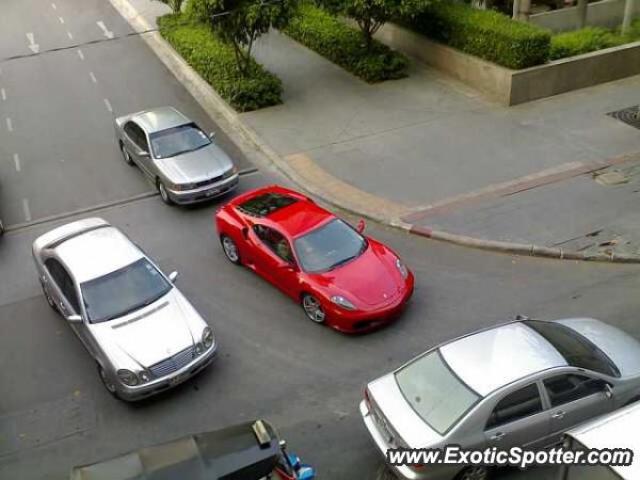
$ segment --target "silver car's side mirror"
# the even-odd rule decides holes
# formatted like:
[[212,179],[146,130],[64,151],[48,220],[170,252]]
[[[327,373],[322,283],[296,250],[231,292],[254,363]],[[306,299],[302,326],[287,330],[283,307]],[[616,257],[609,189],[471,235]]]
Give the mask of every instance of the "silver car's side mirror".
[[169,279],[172,283],[175,282],[179,275],[177,271],[172,271],[168,276]]
[[209,135],[208,135],[211,140],[213,140],[215,138],[216,134],[215,132],[210,132]]
[[80,315],[74,314],[66,317],[67,321],[71,322],[72,323],[77,323],[82,322],[82,319]]
[[150,153],[148,151],[142,150],[138,153],[138,155],[139,157],[144,158],[148,158],[150,157]]

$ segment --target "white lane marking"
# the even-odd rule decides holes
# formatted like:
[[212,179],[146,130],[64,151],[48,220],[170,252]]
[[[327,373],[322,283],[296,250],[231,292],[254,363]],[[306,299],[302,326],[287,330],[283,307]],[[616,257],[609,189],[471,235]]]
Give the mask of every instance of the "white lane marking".
[[35,43],[35,38],[34,33],[30,32],[25,34],[29,42],[29,47],[32,51],[34,53],[38,53],[39,51],[39,45]]
[[24,198],[23,201],[23,209],[26,222],[31,221],[31,214],[29,204],[29,200],[26,198]]
[[67,35],[69,38],[69,39],[73,40],[73,34],[69,31],[67,31]]
[[51,3],[51,7],[55,10],[57,10],[57,5],[55,3]]
[[0,90],[0,94],[2,98],[3,101],[6,101],[7,97],[6,91],[5,88],[1,88]]
[[113,112],[113,110],[112,106],[107,98],[105,98],[104,101],[105,105],[109,112]]
[[114,34],[113,32],[108,30],[104,22],[102,21],[97,21],[96,23],[98,26],[103,32],[104,36],[110,39],[114,38]]
[[61,24],[64,24],[65,23],[64,18],[60,16],[61,17],[58,17]]
[[85,59],[84,55],[81,49],[78,49],[77,52],[80,59],[83,60]]
[[93,72],[89,72],[89,75],[93,83],[97,83],[97,79],[94,74]]
[[13,155],[16,171],[19,172],[21,171],[20,159],[18,154],[17,153]]
[[10,132],[14,131],[13,130],[13,126],[12,119],[9,117],[7,117],[6,120],[7,130]]

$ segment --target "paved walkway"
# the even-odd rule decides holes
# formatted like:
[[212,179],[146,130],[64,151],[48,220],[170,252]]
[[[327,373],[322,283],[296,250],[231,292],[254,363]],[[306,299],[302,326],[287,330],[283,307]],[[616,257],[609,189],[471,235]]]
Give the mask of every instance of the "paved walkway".
[[[640,151],[640,131],[606,115],[610,112],[640,103],[640,76],[510,108],[501,107],[489,101],[470,88],[423,65],[415,63],[408,79],[368,85],[277,31],[262,38],[255,47],[255,58],[284,81],[284,105],[240,115],[243,121],[256,131],[277,153],[295,163],[302,158],[346,184],[390,202],[396,214],[400,204],[406,212],[422,212],[407,218],[416,225],[482,239],[599,252],[638,253],[640,232],[637,214],[638,185],[635,156],[622,158],[629,161],[619,166],[621,155]],[[592,175],[607,165],[609,170],[623,169],[624,183],[615,185],[592,181]],[[431,211],[433,205],[448,206]]]

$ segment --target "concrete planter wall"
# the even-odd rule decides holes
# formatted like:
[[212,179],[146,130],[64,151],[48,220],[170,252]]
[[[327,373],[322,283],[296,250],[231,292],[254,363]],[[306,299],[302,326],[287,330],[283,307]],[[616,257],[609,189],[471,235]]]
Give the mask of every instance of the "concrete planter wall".
[[515,105],[538,99],[635,75],[640,73],[640,41],[621,46],[556,61],[522,70],[512,70],[464,53],[450,47],[434,42],[419,34],[393,24],[386,24],[376,35],[377,39],[393,48],[432,66],[456,78],[507,106]]
[[[588,4],[587,17],[586,25],[613,28],[620,26],[623,20],[625,0],[604,0]],[[572,7],[531,15],[529,19],[529,22],[556,32],[561,32],[577,29],[578,13],[576,7]],[[640,3],[636,2],[634,10],[634,16],[640,15]]]

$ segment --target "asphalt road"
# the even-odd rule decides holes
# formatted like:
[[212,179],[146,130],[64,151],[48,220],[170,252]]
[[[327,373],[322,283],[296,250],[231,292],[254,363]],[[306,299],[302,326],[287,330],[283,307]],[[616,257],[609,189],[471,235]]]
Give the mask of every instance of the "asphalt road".
[[[321,479],[374,480],[382,463],[356,411],[365,384],[440,341],[522,314],[544,318],[578,315],[598,316],[640,337],[636,316],[640,308],[638,267],[527,259],[457,248],[369,224],[368,233],[394,247],[416,273],[417,291],[405,315],[390,327],[368,336],[348,337],[313,324],[304,318],[300,308],[253,274],[226,261],[213,232],[212,215],[218,202],[187,209],[165,207],[155,195],[93,212],[123,229],[168,271],[179,270],[178,285],[215,330],[221,346],[220,358],[202,375],[166,394],[133,406],[116,401],[103,389],[93,364],[64,321],[50,310],[41,294],[30,256],[32,239],[61,223],[54,220],[13,230],[0,241],[0,479],[63,479],[73,465],[91,462],[193,432],[212,429],[257,417],[266,417],[277,425],[294,450],[317,468]],[[24,222],[23,198],[28,198],[32,220],[122,199],[150,190],[137,171],[123,164],[113,143],[111,116],[102,100],[107,97],[118,112],[171,103],[212,129],[216,128],[139,39],[130,37],[81,47],[85,60],[73,49],[1,62],[0,88],[6,88],[7,100],[0,103],[0,206],[10,225]],[[127,33],[127,27],[104,1],[65,0],[53,6],[33,0],[9,0],[0,19],[0,56],[30,52],[25,32],[33,33],[41,48],[68,45],[67,28],[73,28],[76,41],[99,39],[102,33],[95,23],[102,20],[110,32]],[[243,177],[241,190],[281,180],[257,174]],[[502,478],[543,479],[543,472],[502,472]],[[13,153],[20,151],[21,171],[14,169]],[[7,115],[14,119],[12,133],[4,127]],[[88,73],[93,72],[98,81],[95,85]]]

